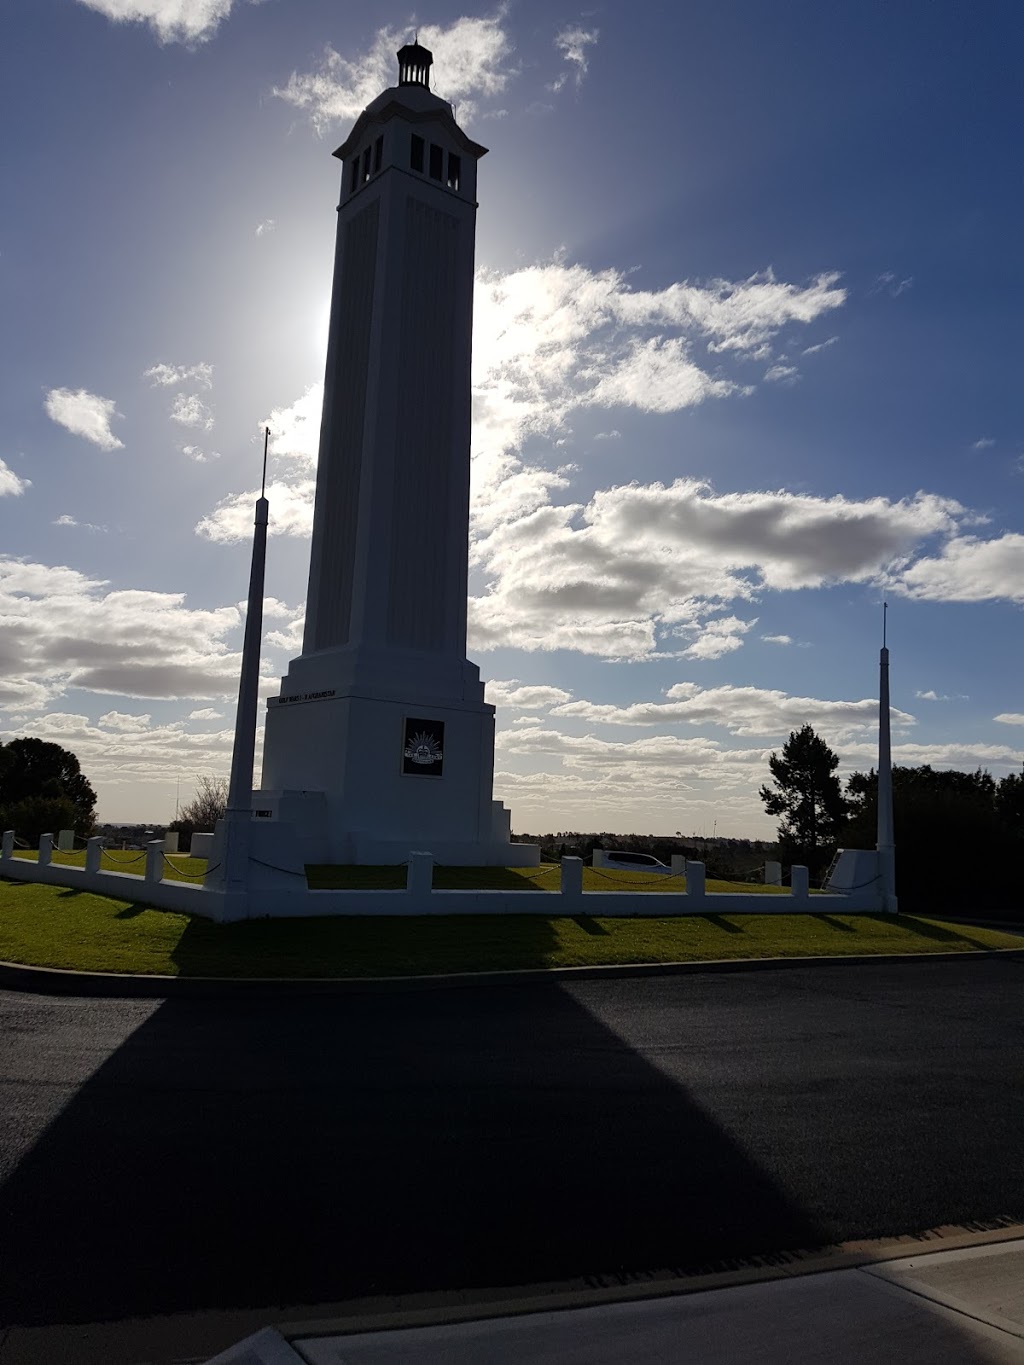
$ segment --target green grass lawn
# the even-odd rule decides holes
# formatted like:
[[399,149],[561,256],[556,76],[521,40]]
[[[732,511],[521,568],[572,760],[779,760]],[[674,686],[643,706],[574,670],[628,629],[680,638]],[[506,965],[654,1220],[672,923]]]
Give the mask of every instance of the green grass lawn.
[[632,963],[819,955],[917,953],[1024,946],[1021,937],[986,928],[937,923],[923,918],[860,915],[702,915],[674,918],[624,919],[535,915],[483,916],[363,917],[254,921],[224,926],[72,889],[0,880],[0,960],[82,970],[191,976],[350,977]]

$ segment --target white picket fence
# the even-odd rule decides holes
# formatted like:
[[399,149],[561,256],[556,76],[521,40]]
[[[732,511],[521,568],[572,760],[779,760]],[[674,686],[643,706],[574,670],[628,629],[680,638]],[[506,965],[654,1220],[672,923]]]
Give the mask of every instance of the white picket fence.
[[881,909],[876,885],[870,884],[845,894],[811,894],[806,867],[792,867],[790,893],[706,892],[704,864],[690,861],[678,875],[680,890],[659,891],[631,890],[583,891],[583,860],[571,857],[561,859],[557,888],[513,890],[448,890],[433,887],[433,857],[428,853],[411,853],[406,872],[406,887],[393,890],[310,890],[299,877],[295,889],[260,885],[260,865],[251,866],[251,884],[245,892],[228,893],[177,880],[165,880],[167,860],[162,839],[149,844],[140,859],[145,865],[141,875],[101,868],[102,840],[88,840],[84,867],[52,863],[53,835],[42,835],[37,858],[15,857],[14,832],[6,831],[0,852],[0,877],[61,886],[222,921],[274,917],[518,914],[615,917],[705,914],[874,913]]

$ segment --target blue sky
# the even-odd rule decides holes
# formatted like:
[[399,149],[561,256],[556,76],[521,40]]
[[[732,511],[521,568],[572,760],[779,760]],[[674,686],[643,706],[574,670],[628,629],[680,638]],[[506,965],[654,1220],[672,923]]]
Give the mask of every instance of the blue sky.
[[475,338],[471,646],[498,706],[496,793],[511,805],[516,830],[592,829],[770,835],[757,795],[769,752],[806,720],[832,742],[848,771],[872,763],[882,598],[889,599],[897,762],[1017,771],[1024,751],[1024,416],[1021,411],[1020,62],[1024,20],[1016,3],[786,3],[702,0],[678,6],[406,8],[304,0],[22,0],[7,28],[0,235],[3,430],[0,436],[0,737],[32,733],[74,748],[99,792],[102,819],[168,820],[199,774],[227,772],[261,423],[272,425],[266,691],[299,648],[339,170],[331,155],[366,102],[395,79],[394,50],[415,27],[435,54],[435,87],[489,153],[480,167]]

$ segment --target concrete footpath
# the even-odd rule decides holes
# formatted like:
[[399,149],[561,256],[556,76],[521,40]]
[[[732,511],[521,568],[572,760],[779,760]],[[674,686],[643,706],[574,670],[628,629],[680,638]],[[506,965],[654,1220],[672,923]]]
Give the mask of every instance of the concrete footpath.
[[998,1365],[1024,1361],[1024,1238],[838,1269],[651,1299],[388,1330],[334,1332],[313,1326],[267,1329],[210,1360],[209,1365],[461,1365],[559,1362],[563,1365],[619,1365],[637,1360],[656,1365],[732,1365],[736,1362],[820,1362],[834,1365],[897,1362],[901,1365]]

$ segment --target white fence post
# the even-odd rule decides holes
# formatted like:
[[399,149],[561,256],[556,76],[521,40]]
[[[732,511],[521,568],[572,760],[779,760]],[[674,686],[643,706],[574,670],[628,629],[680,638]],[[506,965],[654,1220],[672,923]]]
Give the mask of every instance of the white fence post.
[[43,866],[51,864],[53,846],[53,837],[52,833],[45,833],[40,836],[38,851],[38,865]]
[[705,898],[705,866],[702,862],[692,861],[686,861],[686,882],[685,893],[691,902],[703,902]]
[[408,865],[406,890],[411,896],[422,897],[429,897],[432,890],[432,881],[434,861],[432,853],[420,851],[410,852]]
[[71,829],[61,829],[58,833],[57,850],[63,853],[70,853],[74,851],[75,830]]
[[809,897],[809,876],[808,867],[801,865],[793,865],[791,869],[791,894],[794,900],[800,900],[807,901]]
[[13,858],[14,848],[15,830],[8,830],[3,832],[2,841],[2,852],[0,852],[0,859],[5,860]]
[[95,873],[101,871],[101,861],[103,840],[101,836],[93,836],[87,841],[85,863],[86,872]]
[[583,891],[583,861],[580,857],[562,856],[560,866],[560,889],[562,896],[573,900],[582,899]]
[[672,876],[685,876],[686,868],[686,860],[685,855],[679,854],[672,854],[670,864]]
[[146,882],[162,882],[164,869],[163,856],[163,839],[147,841],[146,850],[145,878]]
[[764,867],[764,885],[782,886],[782,864],[778,861],[766,861]]

